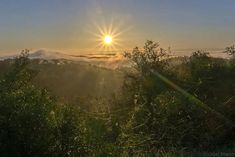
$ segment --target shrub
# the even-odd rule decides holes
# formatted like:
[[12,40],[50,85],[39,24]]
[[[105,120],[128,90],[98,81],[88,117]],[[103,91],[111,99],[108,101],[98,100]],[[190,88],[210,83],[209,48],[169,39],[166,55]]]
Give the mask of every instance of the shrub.
[[[136,72],[128,75],[125,88],[126,94],[130,99],[126,105],[134,106],[131,112],[129,112],[129,119],[125,125],[123,125],[120,139],[124,152],[130,155],[147,154],[160,149],[181,148],[205,150],[213,149],[217,145],[227,141],[226,136],[233,132],[232,129],[233,122],[225,116],[224,107],[222,106],[223,98],[219,96],[219,89],[215,90],[213,85],[221,85],[219,81],[223,80],[224,76],[218,76],[218,71],[227,75],[232,73],[228,69],[226,62],[212,58],[206,53],[199,51],[193,54],[186,63],[187,71],[188,74],[184,80],[178,80],[177,74],[168,70],[168,59],[164,57],[168,54],[164,54],[153,57],[147,53],[157,52],[157,46],[152,42],[148,41],[143,51],[135,49],[131,53],[127,53],[126,57],[132,61],[136,67]],[[225,96],[233,93],[227,90]],[[218,109],[223,109],[219,113]],[[229,81],[233,78],[227,78]],[[214,99],[216,95],[217,100]]]
[[34,70],[27,68],[30,61],[28,58],[28,50],[25,50],[20,56],[15,59],[11,69],[0,81],[0,129],[0,156],[25,156],[23,157],[32,156],[76,156],[78,155],[83,156],[87,153],[81,137],[80,125],[80,121],[78,118],[77,112],[70,107],[61,105],[44,89],[38,89],[30,82],[36,74]]

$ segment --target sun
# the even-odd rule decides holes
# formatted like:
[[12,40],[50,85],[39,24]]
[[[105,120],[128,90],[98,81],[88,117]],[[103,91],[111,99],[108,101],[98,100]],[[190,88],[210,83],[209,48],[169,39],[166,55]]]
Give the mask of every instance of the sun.
[[113,40],[112,36],[110,35],[105,35],[104,38],[104,43],[107,45],[111,45]]
[[90,25],[90,28],[88,27],[87,31],[93,35],[94,37],[95,38],[91,39],[95,41],[97,45],[96,45],[95,49],[101,52],[112,52],[119,51],[123,46],[123,36],[125,31],[129,30],[129,27],[128,27],[118,20],[120,22],[114,22],[112,19],[108,25],[105,21],[100,20],[102,21],[98,23],[94,22],[93,25]]

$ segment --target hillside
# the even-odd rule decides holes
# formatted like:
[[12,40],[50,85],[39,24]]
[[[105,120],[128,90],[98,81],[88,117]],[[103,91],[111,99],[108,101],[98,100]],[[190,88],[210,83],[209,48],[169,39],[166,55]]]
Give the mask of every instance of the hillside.
[[[53,95],[60,98],[60,99],[73,100],[79,97],[86,97],[90,96],[95,97],[108,97],[116,93],[120,90],[122,83],[123,79],[123,75],[120,71],[96,66],[86,62],[70,61],[63,59],[55,59],[51,60],[39,59],[32,59],[31,62],[30,67],[37,72],[37,77],[35,77],[34,81],[36,85],[42,88],[45,88],[52,92]],[[9,70],[10,67],[13,60],[9,59],[8,60],[0,61],[0,75]]]

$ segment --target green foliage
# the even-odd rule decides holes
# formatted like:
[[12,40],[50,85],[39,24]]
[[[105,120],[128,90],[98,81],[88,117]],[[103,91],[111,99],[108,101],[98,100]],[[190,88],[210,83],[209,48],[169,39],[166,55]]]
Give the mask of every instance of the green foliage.
[[163,48],[159,48],[159,44],[152,41],[148,40],[143,48],[143,51],[138,48],[139,47],[134,48],[132,52],[126,52],[124,53],[124,57],[128,58],[129,60],[133,62],[137,70],[141,72],[141,74],[149,74],[149,69],[154,68],[162,71],[165,67],[167,63],[164,59],[168,57],[167,56],[166,52]]
[[[14,64],[3,65],[9,69],[6,74],[1,76],[0,83],[0,156],[59,156],[68,157],[83,156],[106,157],[126,157],[130,156],[147,157],[195,156],[194,152],[209,152],[213,150],[232,151],[234,150],[235,92],[235,66],[233,57],[229,60],[209,57],[209,53],[200,51],[194,52],[191,57],[177,58],[170,58],[164,49],[160,48],[158,44],[148,40],[142,49],[134,48],[132,52],[125,52],[124,56],[132,63],[134,68],[128,68],[126,73],[112,71],[119,80],[124,80],[122,91],[113,96],[107,97],[100,95],[96,97],[87,96],[72,100],[73,104],[66,104],[61,100],[68,101],[60,97],[59,102],[45,89],[38,88],[38,80],[46,77],[45,73],[42,78],[38,77],[39,62],[28,59],[28,50],[24,50],[22,54],[14,60]],[[75,65],[70,63],[65,66],[58,67],[48,64],[42,66],[46,72],[55,70],[55,76],[51,77],[48,84],[52,84],[60,72],[65,71],[71,76]],[[100,77],[108,76],[110,72],[103,69]],[[231,47],[226,50],[232,55],[235,48]],[[92,70],[91,77],[95,76],[96,70]],[[75,85],[82,91],[84,86]],[[98,91],[94,90],[94,94],[102,91],[100,87]],[[45,70],[49,66],[53,67],[50,71]],[[89,79],[85,76],[83,81]],[[71,97],[65,97],[70,101]],[[55,86],[54,90],[59,88]]]
[[[83,146],[83,142],[80,137],[81,135],[79,131],[78,132],[80,126],[75,114],[79,113],[70,110],[67,106],[61,107],[50,95],[45,89],[38,89],[30,82],[35,75],[35,72],[28,68],[29,60],[27,56],[28,51],[24,50],[22,55],[15,59],[15,61],[11,71],[5,75],[5,77],[1,79],[0,84],[0,155],[3,156],[52,156],[76,156],[85,154],[85,147]],[[61,108],[62,111],[58,110]]]
[[[233,97],[235,89],[233,81],[235,77],[225,61],[218,59],[211,58],[208,54],[200,51],[194,53],[186,62],[182,63],[180,68],[185,68],[187,75],[178,77],[176,71],[170,71],[168,65],[164,63],[169,61],[167,58],[162,58],[165,54],[158,56],[157,59],[147,53],[156,52],[157,46],[151,42],[147,41],[148,48],[144,48],[144,52],[134,49],[131,53],[127,53],[126,57],[130,59],[137,65],[137,72],[128,75],[125,86],[126,95],[130,94],[130,101],[127,101],[127,105],[135,106],[129,114],[129,121],[123,127],[121,138],[124,151],[131,156],[142,154],[150,154],[160,148],[167,149],[174,147],[178,148],[199,149],[212,149],[217,145],[226,141],[227,135],[233,135],[233,126],[226,126],[223,117],[228,111],[223,103],[229,95]],[[177,84],[183,86],[184,90],[188,97],[179,92]],[[203,103],[211,112],[197,105],[198,102]],[[156,71],[165,77],[160,77],[151,73],[152,71]],[[229,83],[220,82],[225,79]],[[229,121],[233,119],[233,116],[229,116]],[[230,85],[229,89],[225,88]],[[162,79],[170,80],[170,82]],[[215,88],[217,86],[222,88]],[[224,93],[221,94],[222,89]],[[222,114],[218,113],[219,110]],[[148,46],[152,44],[154,46]],[[176,78],[181,78],[180,80]]]
[[113,126],[109,124],[107,124],[107,120],[106,120],[99,118],[94,118],[94,116],[89,118],[88,118],[86,122],[87,122],[87,133],[86,140],[89,146],[89,156],[100,157],[118,157],[119,155],[119,149],[116,142],[115,135],[113,134],[115,131]]
[[[67,105],[62,105],[57,108],[57,111],[61,116],[59,120],[57,120],[57,134],[56,132],[57,137],[56,137],[59,142],[58,148],[57,149],[57,153],[59,150],[60,154],[60,156],[74,157],[79,155],[80,156],[86,156],[88,153],[89,149],[85,139],[86,130],[85,119],[83,115],[82,117],[83,114],[77,106]],[[59,112],[58,110],[59,107]]]

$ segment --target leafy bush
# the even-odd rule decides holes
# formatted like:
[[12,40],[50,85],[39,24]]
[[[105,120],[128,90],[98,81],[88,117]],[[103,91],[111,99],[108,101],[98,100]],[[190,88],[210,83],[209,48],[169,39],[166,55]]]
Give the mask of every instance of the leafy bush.
[[[65,104],[57,100],[45,89],[41,89],[34,86],[33,81],[38,72],[29,68],[30,60],[28,56],[28,50],[23,51],[22,55],[16,58],[8,71],[0,80],[0,156],[63,156],[67,157],[80,156],[98,156],[102,157],[135,156],[143,157],[152,156],[189,156],[196,151],[209,152],[213,150],[235,150],[228,145],[234,146],[235,96],[235,74],[234,57],[229,60],[210,57],[208,53],[198,51],[188,58],[170,58],[164,49],[160,48],[158,43],[147,41],[143,49],[134,48],[132,52],[125,52],[124,56],[133,63],[133,68],[128,69],[125,75],[122,92],[110,98],[94,98],[88,97],[84,99],[79,98],[74,104]],[[227,51],[232,54],[233,48],[228,48]]]
[[79,121],[77,118],[77,112],[71,110],[66,106],[62,106],[55,101],[45,89],[37,89],[31,82],[36,73],[27,67],[30,61],[28,58],[28,51],[26,50],[17,58],[16,58],[11,71],[6,74],[4,78],[1,79],[0,84],[0,155],[3,156],[66,156],[74,156],[79,155],[83,156],[86,152],[79,130],[80,128]]
[[[235,90],[228,90],[224,88],[235,84],[231,81],[235,79],[235,76],[229,77],[232,73],[225,61],[209,57],[208,54],[200,51],[194,53],[182,66],[183,68],[185,63],[187,76],[181,76],[182,80],[178,80],[177,72],[169,71],[167,54],[161,54],[165,51],[160,51],[160,55],[147,55],[150,54],[159,54],[158,44],[148,41],[143,50],[135,49],[130,53],[124,55],[133,62],[136,68],[136,72],[127,75],[124,91],[127,91],[126,95],[130,95],[130,100],[126,105],[134,106],[132,111],[129,114],[129,120],[123,127],[122,133],[120,137],[123,147],[124,152],[130,155],[147,154],[156,151],[161,148],[168,149],[173,147],[180,148],[207,150],[215,148],[217,145],[225,142],[228,134],[233,134],[233,123],[230,117],[226,117],[226,110],[223,103],[228,95],[233,95]],[[225,84],[220,81],[225,79],[228,80],[229,84]],[[220,90],[225,90],[221,98]],[[214,89],[218,85],[222,89]],[[229,113],[234,113],[234,109],[233,111]],[[224,74],[224,76],[219,75]]]

